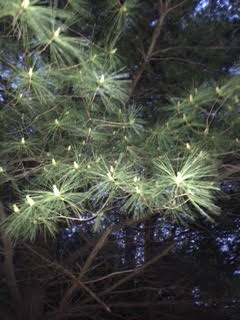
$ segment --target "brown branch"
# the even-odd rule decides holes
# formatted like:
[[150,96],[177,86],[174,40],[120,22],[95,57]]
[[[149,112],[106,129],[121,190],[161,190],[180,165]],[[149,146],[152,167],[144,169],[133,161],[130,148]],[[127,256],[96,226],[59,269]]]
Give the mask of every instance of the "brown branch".
[[135,269],[127,269],[129,270],[118,271],[111,273],[105,276],[103,276],[99,278],[83,282],[86,284],[94,283],[99,282],[112,277],[120,275],[127,273],[131,273],[135,271]]
[[165,53],[169,51],[180,50],[187,49],[191,50],[195,49],[200,50],[206,49],[204,50],[224,50],[235,49],[239,49],[240,47],[238,46],[205,46],[207,47],[201,46],[172,46],[174,47],[169,47],[156,50],[158,51],[153,52],[153,56],[155,56],[161,53]]
[[170,12],[174,10],[183,4],[187,0],[185,0],[181,2],[177,5],[173,7],[169,8],[168,5],[168,1],[164,2],[163,0],[159,0],[159,17],[158,22],[154,30],[148,50],[145,56],[143,56],[143,60],[139,69],[135,74],[133,77],[133,80],[129,95],[129,98],[131,98],[136,87],[144,71],[147,64],[148,64],[152,57],[154,53],[155,46],[163,27],[165,20],[166,17],[169,13]]
[[103,296],[109,293],[113,290],[121,285],[126,282],[133,278],[140,273],[141,273],[147,268],[151,265],[158,261],[160,259],[167,255],[175,246],[176,245],[175,243],[171,243],[168,247],[164,249],[161,253],[157,255],[140,267],[136,269],[135,269],[133,273],[120,280],[104,291],[98,296]]
[[[107,239],[112,231],[112,228],[108,228],[102,235],[101,237],[88,257],[77,279],[80,281],[84,275],[89,269],[94,260],[98,253],[104,245]],[[72,296],[75,294],[79,287],[78,283],[73,283],[72,285],[67,291],[61,300],[59,309],[62,314],[68,304]]]
[[143,61],[139,69],[134,76],[129,96],[130,99],[144,71],[146,66],[150,59],[153,53],[156,43],[157,40],[159,36],[163,26],[167,12],[167,4],[163,6],[163,2],[160,0],[159,3],[159,12],[160,16],[157,24],[155,29],[154,30],[149,48],[146,55],[144,56]]
[[176,9],[184,4],[187,0],[183,0],[183,1],[172,7],[168,9],[168,13],[175,10]]
[[174,62],[176,61],[190,64],[197,65],[206,66],[202,63],[201,63],[188,59],[181,58],[177,57],[154,57],[150,60],[157,60],[170,61],[174,61]]
[[5,183],[12,180],[20,180],[26,178],[35,173],[41,169],[42,169],[43,165],[40,165],[40,166],[27,170],[29,171],[24,171],[23,173],[12,176],[8,175],[5,176],[2,182],[3,183]]
[[86,272],[87,272],[95,258],[100,250],[101,250],[110,234],[112,232],[112,228],[108,228],[103,234],[100,239],[97,243],[96,245],[88,257],[85,264],[84,265],[79,276],[79,278],[82,278]]
[[69,270],[65,268],[65,267],[54,261],[52,261],[47,258],[34,249],[30,246],[26,244],[23,245],[27,248],[27,249],[46,263],[50,266],[54,268],[63,274],[64,274],[73,281],[73,283],[77,284],[80,287],[86,292],[96,301],[103,307],[106,311],[111,312],[110,308],[107,305],[88,287]]

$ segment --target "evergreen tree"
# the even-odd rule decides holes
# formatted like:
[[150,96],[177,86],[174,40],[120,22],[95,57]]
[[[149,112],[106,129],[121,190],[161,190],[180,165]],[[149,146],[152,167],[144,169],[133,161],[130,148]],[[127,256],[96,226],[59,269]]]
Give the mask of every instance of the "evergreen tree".
[[[9,291],[16,305],[21,306],[21,298],[16,285],[11,241],[20,241],[25,247],[29,241],[39,243],[55,236],[64,227],[80,224],[83,228],[89,221],[93,221],[93,229],[97,231],[108,225],[118,226],[122,221],[141,221],[149,217],[151,226],[158,216],[187,224],[201,216],[211,221],[221,212],[216,200],[221,196],[219,180],[223,178],[222,169],[228,154],[234,155],[239,149],[239,104],[240,94],[239,77],[229,72],[237,70],[239,63],[239,24],[238,1],[231,1],[231,10],[214,2],[204,10],[202,1],[138,0],[101,0],[97,1],[81,0],[12,0],[0,2],[1,65],[0,146],[1,150],[0,169],[1,198],[0,211],[3,245],[6,254],[5,266],[8,270]],[[77,283],[90,297],[109,312],[108,306],[81,281],[109,234],[107,230],[100,238],[96,237],[91,255],[82,255],[86,261],[79,277],[56,265],[64,275]],[[59,309],[67,305],[67,298],[76,288],[65,288]],[[131,251],[134,246],[131,236],[131,230],[127,230],[128,243]],[[168,253],[171,247],[155,256],[155,261]],[[146,232],[145,236],[150,243],[154,237],[153,232]],[[103,260],[115,261],[108,250]],[[146,242],[146,257],[153,255]],[[225,176],[233,174],[233,168],[229,167]],[[135,255],[128,251],[126,257]],[[111,285],[109,291],[114,289],[116,285]],[[146,297],[151,303],[151,294]],[[86,306],[90,301],[85,297]],[[101,278],[101,270],[97,269]]]
[[[147,215],[157,213],[184,220],[199,214],[209,217],[219,212],[213,197],[219,189],[216,182],[219,154],[238,149],[238,127],[239,77],[222,80],[217,86],[205,81],[199,88],[194,88],[177,96],[165,97],[165,103],[155,110],[156,118],[152,120],[146,117],[147,108],[141,105],[136,97],[141,87],[137,88],[140,79],[147,70],[151,73],[151,62],[158,54],[157,41],[165,25],[164,39],[167,37],[169,20],[178,18],[187,7],[185,2],[158,1],[155,6],[159,19],[153,32],[148,49],[143,55],[143,60],[131,79],[130,66],[123,65],[130,55],[122,56],[123,44],[126,51],[132,44],[134,32],[148,22],[143,17],[144,10],[150,10],[149,4],[136,1],[105,1],[95,4],[84,1],[48,2],[15,0],[10,2],[2,2],[0,10],[2,39],[3,46],[1,56],[2,64],[8,68],[8,75],[4,83],[4,102],[1,108],[1,181],[3,189],[10,184],[11,196],[7,205],[11,212],[6,222],[6,231],[11,237],[35,240],[39,233],[46,237],[55,234],[61,221],[68,223],[94,219],[96,229],[115,207],[120,207],[121,214],[137,219]],[[183,20],[174,32],[185,26]],[[162,100],[155,102],[157,107]]]

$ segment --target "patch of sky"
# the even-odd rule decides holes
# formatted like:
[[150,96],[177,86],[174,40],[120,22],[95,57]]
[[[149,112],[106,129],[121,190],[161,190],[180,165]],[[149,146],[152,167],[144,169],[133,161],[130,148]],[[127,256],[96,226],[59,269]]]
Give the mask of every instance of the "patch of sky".
[[[196,7],[193,16],[195,16],[202,13],[204,11],[208,9],[211,2],[210,0],[201,0]],[[230,12],[231,8],[232,10],[232,6],[229,1],[230,0],[218,0],[216,4],[217,9],[226,9]],[[240,19],[240,15],[239,14],[235,12],[235,13],[229,15],[228,19],[230,21],[238,19]],[[216,18],[219,18],[219,13],[221,12],[216,12]]]
[[125,234],[124,230],[118,230],[120,231],[113,232],[112,235],[114,235],[114,236],[117,240],[117,245],[121,248],[125,248]]
[[144,262],[144,249],[141,245],[141,248],[140,246],[136,248],[135,261],[136,261],[135,263],[136,267],[138,267],[142,266],[142,265]]
[[231,67],[229,70],[229,72],[233,75],[240,75],[240,65],[238,65]]
[[124,79],[129,79],[130,77],[130,73],[128,72],[124,72],[126,73],[122,73],[114,76],[113,78],[116,79],[121,79],[119,80]]
[[234,270],[233,275],[235,275],[240,276],[240,270]]
[[136,245],[135,256],[135,263],[136,267],[140,267],[144,262],[145,258],[144,257],[144,238],[142,234],[142,232],[137,232],[137,233],[134,237],[134,241]]
[[234,234],[230,234],[223,237],[217,237],[216,240],[217,245],[218,243],[219,249],[220,251],[224,253],[230,252],[230,246],[234,244],[236,241],[236,235]]
[[12,71],[9,69],[7,69],[1,72],[1,76],[3,79],[7,79]]
[[76,231],[77,231],[77,227],[75,226],[70,227],[72,228],[67,228],[65,229],[65,233],[69,239],[70,238],[71,238]]
[[172,235],[171,231],[166,227],[160,228],[163,230],[161,230],[163,234],[164,237],[168,237]]
[[36,129],[35,128],[30,126],[30,127],[27,128],[27,132],[30,134],[35,134],[36,133]]
[[230,10],[232,6],[229,4],[229,0],[218,0],[217,3],[220,8],[223,8],[227,6],[229,10]]
[[158,20],[156,19],[150,22],[150,27],[155,27],[157,24]]
[[[204,10],[208,8],[210,4],[210,0],[201,0],[199,4],[197,5],[195,9],[196,13],[200,13]],[[232,6],[229,2],[229,0],[219,0],[217,1],[217,5],[220,9],[221,8],[227,7],[229,11],[230,9],[231,11]]]
[[225,244],[221,246],[220,249],[221,252],[228,252],[229,250],[229,248],[227,244]]
[[123,257],[121,257],[121,261],[124,266],[125,263],[125,258]]
[[199,13],[204,10],[209,6],[209,0],[201,0],[199,4],[197,5],[195,9],[196,13]]
[[0,95],[0,102],[4,102],[5,101],[1,93]]
[[125,248],[125,241],[123,239],[119,240],[119,238],[117,243],[120,248]]
[[[235,14],[230,17],[230,21],[240,19],[240,15],[236,14]],[[240,10],[240,9],[238,10],[239,12]]]
[[227,240],[229,241],[227,242],[233,243],[235,241],[236,237],[235,235],[230,235],[231,236],[228,236]]
[[175,231],[175,235],[177,236],[183,232],[183,229],[179,227],[177,227]]
[[199,298],[200,296],[200,288],[199,287],[195,287],[192,289],[192,293],[194,297],[195,298]]
[[12,83],[11,86],[12,89],[17,89],[18,87],[19,86],[15,83]]
[[232,181],[222,181],[220,184],[220,186],[221,190],[227,193],[233,193],[238,192],[240,187],[238,182]]

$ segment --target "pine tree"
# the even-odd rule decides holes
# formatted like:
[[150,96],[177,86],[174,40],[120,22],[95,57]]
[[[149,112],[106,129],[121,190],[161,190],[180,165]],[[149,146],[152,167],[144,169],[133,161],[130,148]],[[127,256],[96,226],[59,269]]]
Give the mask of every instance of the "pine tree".
[[[43,313],[31,306],[43,306],[42,289],[50,302],[46,307],[47,319],[84,319],[108,318],[105,313],[98,314],[97,310],[109,312],[110,308],[103,300],[114,305],[114,290],[131,281],[147,267],[168,254],[174,245],[170,245],[160,253],[150,247],[154,237],[152,225],[161,217],[186,224],[201,217],[213,221],[220,212],[217,200],[221,197],[220,182],[239,171],[239,166],[222,166],[239,151],[239,103],[240,95],[239,76],[232,74],[239,64],[239,25],[238,0],[231,1],[231,8],[214,0],[204,10],[202,1],[160,0],[17,0],[0,2],[0,92],[0,151],[0,197],[1,246],[5,258],[3,262],[9,292],[0,291],[0,301],[10,293],[12,307],[20,319],[44,318]],[[88,245],[92,253],[81,252],[81,272],[73,254],[63,264],[52,259],[50,247],[45,255],[37,247],[29,246],[30,241],[42,246],[45,238],[47,244],[64,228],[79,224],[85,234],[90,221],[93,225],[93,230],[98,231],[110,226],[105,232],[97,234]],[[134,237],[144,238],[146,263],[130,274],[125,268],[134,270]],[[115,241],[110,242],[110,234],[120,229],[122,223],[126,223],[125,237],[127,245],[122,249],[125,263],[114,253],[120,250]],[[165,280],[153,274],[145,278],[143,288],[157,278],[156,288],[168,286],[168,265],[161,264]],[[148,218],[145,231],[139,228],[133,232],[129,226],[134,221],[143,221]],[[19,261],[13,262],[14,253],[12,242],[18,243]],[[82,295],[70,311],[71,300],[81,288]],[[112,281],[116,270],[125,277]],[[129,301],[127,290],[118,303]],[[149,304],[156,294],[145,294]],[[28,306],[31,296],[39,298]],[[139,293],[133,293],[134,299],[139,299]],[[60,272],[61,279],[55,277]],[[137,300],[138,306],[143,302]]]
[[[96,230],[115,207],[120,208],[120,215],[136,219],[156,213],[185,221],[199,215],[212,219],[210,214],[218,214],[219,210],[214,201],[218,193],[217,170],[221,162],[220,154],[238,149],[239,139],[238,135],[239,115],[237,107],[239,103],[239,80],[237,76],[220,80],[218,85],[205,81],[197,88],[189,89],[188,93],[176,94],[155,103],[156,120],[146,118],[147,107],[141,104],[140,80],[150,66],[149,62],[154,57],[158,39],[165,23],[184,9],[184,2],[159,1],[155,6],[160,18],[153,32],[149,47],[140,66],[134,74],[124,63],[130,55],[122,56],[123,46],[132,45],[132,35],[142,22],[143,10],[149,10],[149,4],[137,1],[105,1],[95,4],[84,1],[43,1],[15,0],[1,3],[0,10],[2,41],[1,62],[8,70],[8,75],[4,80],[4,102],[1,109],[1,183],[3,191],[10,187],[10,194],[5,205],[9,215],[4,229],[14,240],[19,238],[34,241],[39,233],[46,238],[50,235],[55,235],[61,222],[69,224],[94,219]],[[127,35],[130,39],[127,45]]]

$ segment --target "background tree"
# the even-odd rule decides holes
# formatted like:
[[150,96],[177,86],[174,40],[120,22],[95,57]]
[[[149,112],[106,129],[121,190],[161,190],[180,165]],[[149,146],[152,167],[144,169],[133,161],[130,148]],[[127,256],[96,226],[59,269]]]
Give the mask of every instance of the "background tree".
[[[12,261],[13,253],[8,237],[23,245],[24,249],[38,256],[43,263],[51,263],[51,259],[27,244],[28,239],[42,247],[43,239],[49,244],[63,227],[86,224],[86,234],[90,232],[91,222],[95,231],[111,227],[101,236],[90,242],[91,253],[81,253],[82,267],[80,274],[78,269],[69,270],[64,264],[55,263],[54,267],[62,274],[65,280],[57,283],[56,290],[60,296],[59,313],[53,313],[52,317],[77,317],[86,304],[89,319],[96,315],[92,304],[89,312],[89,299],[105,310],[110,312],[110,307],[102,300],[117,287],[130,280],[166,254],[173,248],[172,244],[154,257],[154,250],[149,249],[154,241],[153,222],[162,217],[186,223],[202,216],[212,221],[212,215],[220,212],[217,201],[220,189],[218,180],[238,173],[238,166],[226,165],[228,153],[235,159],[239,146],[238,128],[239,124],[239,78],[228,73],[237,69],[239,54],[239,14],[236,0],[227,6],[219,4],[204,7],[203,1],[101,1],[94,3],[87,1],[15,1],[0,3],[1,35],[1,59],[2,103],[0,112],[1,122],[1,172],[3,243],[8,278],[9,290],[17,306],[22,304]],[[121,281],[111,284],[113,271],[122,270],[123,265],[110,256],[111,248],[106,245],[106,250],[99,258],[103,269],[97,269],[100,277],[109,277],[111,281],[104,291],[97,282],[93,292],[85,282],[96,276],[95,259],[115,228],[119,231],[125,224],[129,248],[133,248],[136,235],[129,228],[133,220],[142,221],[150,217],[152,222],[146,222],[144,236],[149,239],[149,246],[145,240],[146,261],[139,269],[131,268],[133,273]],[[74,299],[80,299],[85,295],[84,304],[65,315],[66,306]],[[66,278],[75,283],[67,291]],[[45,279],[41,277],[41,287],[52,275],[48,274]],[[103,262],[105,258],[116,268],[110,268]],[[20,319],[29,312],[23,309],[19,314]],[[55,308],[57,303],[48,296]],[[125,302],[114,308],[127,306]],[[28,268],[33,269],[32,258]],[[133,297],[136,301],[139,297],[134,293]]]

